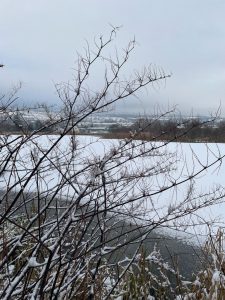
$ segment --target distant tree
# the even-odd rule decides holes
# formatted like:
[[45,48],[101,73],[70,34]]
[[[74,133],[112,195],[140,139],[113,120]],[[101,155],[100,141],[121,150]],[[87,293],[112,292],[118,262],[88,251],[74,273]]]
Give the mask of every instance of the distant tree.
[[17,130],[21,130],[23,126],[24,122],[20,112],[18,108],[17,108],[12,118],[12,120]]

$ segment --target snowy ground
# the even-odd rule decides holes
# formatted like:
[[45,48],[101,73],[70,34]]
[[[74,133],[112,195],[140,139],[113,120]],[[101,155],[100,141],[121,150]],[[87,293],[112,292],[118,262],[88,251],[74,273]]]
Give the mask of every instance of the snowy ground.
[[[166,186],[169,181],[180,182],[186,179],[193,174],[200,172],[192,181],[193,187],[191,198],[198,198],[198,195],[203,198],[208,196],[211,197],[210,192],[215,191],[220,194],[225,195],[225,158],[218,162],[218,157],[225,155],[225,144],[203,143],[171,143],[160,149],[160,151],[172,154],[171,161],[173,164],[172,170],[167,175],[163,174],[156,175],[154,179],[151,179],[151,188],[157,191],[159,187]],[[165,223],[165,232],[173,236],[185,238],[187,242],[193,242],[198,244],[204,241],[210,230],[215,234],[218,227],[225,227],[225,197],[222,197],[217,203],[200,209],[193,214],[176,221],[175,227],[180,224],[179,230],[169,229]],[[168,191],[162,193],[153,197],[153,203],[160,217],[164,215],[171,207],[175,206],[186,198],[190,188],[190,182],[187,181]],[[91,150],[93,154],[103,155],[108,147],[113,143],[117,143],[117,141],[101,139],[91,145]],[[148,220],[153,217],[152,212],[152,203],[146,201],[139,206],[140,215],[145,211],[142,218]],[[152,163],[152,159],[146,156],[138,159],[138,167],[136,162],[135,167],[139,168],[139,165],[147,165]],[[156,165],[161,162],[157,155],[153,160],[156,160]],[[84,137],[82,142],[88,144],[88,138]],[[204,167],[211,165],[207,170],[201,171]],[[156,145],[164,144],[157,142]],[[199,200],[196,200],[197,205]]]
[[[143,169],[152,169],[152,173],[149,173],[149,177],[137,182],[136,187],[127,195],[132,199],[135,193],[139,192],[145,188],[153,194],[150,198],[143,202],[130,204],[126,203],[122,209],[126,211],[132,206],[136,213],[137,221],[145,223],[154,220],[160,220],[169,212],[176,212],[189,196],[191,201],[187,201],[185,205],[187,211],[200,203],[199,200],[199,194],[201,200],[212,196],[210,193],[213,189],[220,198],[215,205],[202,208],[190,216],[184,217],[175,221],[169,220],[164,222],[165,231],[172,235],[180,236],[202,241],[202,237],[206,235],[212,223],[215,231],[218,226],[223,227],[225,223],[225,198],[223,198],[225,183],[225,162],[217,159],[225,154],[225,144],[181,143],[171,143],[164,146],[163,142],[156,142],[153,147],[160,149],[151,151],[151,155],[144,155],[135,159],[133,163],[127,162],[123,167],[119,167],[113,176],[117,178],[118,174],[122,172],[125,165],[132,173],[139,172]],[[69,163],[70,168],[66,165],[71,157],[70,148],[72,141],[71,137],[65,136],[57,146],[46,158],[40,166],[40,170],[38,188],[43,191],[51,189],[53,192],[61,182],[62,178],[59,168],[61,166],[64,173],[71,175],[76,171],[81,170],[85,165],[89,161],[104,159],[107,157],[106,153],[112,151],[114,145],[118,145],[122,142],[115,140],[105,140],[94,137],[86,136],[79,136],[76,146],[76,155]],[[41,156],[57,138],[57,136],[43,136],[36,137],[31,141],[25,143],[16,153],[15,159],[8,164],[5,172],[0,178],[0,186],[4,189],[7,185],[10,186],[17,182],[15,189],[21,188],[32,171],[32,167]],[[74,193],[74,187],[66,183],[60,191],[60,197],[72,197]],[[37,190],[37,182],[31,179],[24,189],[29,192]],[[1,162],[5,161],[9,151],[10,146],[12,150],[18,141],[16,141],[6,149],[1,152]],[[174,182],[178,185],[166,191],[163,189]],[[10,172],[14,163],[19,171],[14,173]],[[191,181],[191,186],[188,178],[200,171]],[[87,180],[81,176],[79,188],[82,188],[82,180]],[[179,227],[180,232],[167,227]],[[124,156],[129,156],[129,151],[126,151]],[[68,154],[66,158],[62,154],[66,152]],[[54,160],[54,164],[50,163],[50,158]],[[153,143],[149,143],[148,147],[152,147]],[[211,166],[203,171],[205,166]],[[124,184],[124,190],[129,187]],[[122,157],[118,163],[125,158]],[[15,140],[16,136],[11,137]],[[159,193],[160,189],[164,192]]]

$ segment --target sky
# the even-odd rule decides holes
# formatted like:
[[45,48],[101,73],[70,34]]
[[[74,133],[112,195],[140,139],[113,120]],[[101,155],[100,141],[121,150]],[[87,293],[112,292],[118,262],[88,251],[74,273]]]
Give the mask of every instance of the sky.
[[[221,114],[225,117],[225,1],[221,0],[169,0],[128,0],[38,0],[0,0],[0,62],[6,66],[0,70],[0,94],[8,93],[18,82],[22,82],[22,87],[18,94],[20,102],[31,106],[35,102],[49,104],[58,103],[55,87],[55,83],[67,82],[73,79],[77,52],[83,53],[87,40],[92,47],[94,39],[101,35],[107,35],[111,29],[110,24],[114,26],[121,26],[111,50],[126,48],[128,42],[135,36],[137,45],[130,59],[126,75],[151,64],[163,68],[164,72],[173,75],[165,82],[138,94],[138,99],[129,99],[117,107],[118,112],[152,112],[158,105],[164,109],[175,106],[183,113],[206,114],[215,113],[221,106]],[[95,70],[96,87],[101,86],[100,70]]]

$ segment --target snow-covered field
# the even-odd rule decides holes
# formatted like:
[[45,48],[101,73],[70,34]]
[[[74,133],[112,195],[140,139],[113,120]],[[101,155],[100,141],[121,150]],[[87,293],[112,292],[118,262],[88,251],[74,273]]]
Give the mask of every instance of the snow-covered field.
[[[117,201],[121,201],[118,210],[125,216],[132,209],[135,222],[150,224],[161,223],[163,228],[172,235],[184,235],[190,239],[194,235],[201,240],[207,233],[210,227],[215,229],[224,226],[225,220],[225,170],[225,161],[218,159],[225,154],[225,144],[181,143],[172,143],[168,144],[163,142],[152,143],[148,142],[144,145],[137,141],[133,142],[129,146],[123,147],[123,141],[113,140],[105,140],[89,136],[79,136],[77,142],[69,136],[64,137],[46,156],[48,150],[58,138],[57,136],[35,136],[32,141],[26,142],[15,152],[6,166],[6,170],[0,178],[0,185],[3,190],[8,186],[12,186],[16,183],[14,189],[24,188],[27,192],[34,191],[38,188],[43,194],[50,190],[52,194],[61,186],[57,193],[58,197],[70,198],[73,202],[77,194],[82,192],[88,180],[92,180],[91,176],[95,177],[98,171],[95,167],[95,162],[103,161],[107,165],[110,180],[121,181],[121,184],[110,183],[107,188],[113,190],[109,194],[108,204],[112,211],[116,210],[113,205]],[[1,162],[3,166],[11,150],[16,148],[21,139],[13,136],[14,142],[1,151]],[[131,182],[121,179],[128,175],[141,174]],[[33,168],[42,156],[43,158],[37,172],[31,177]],[[137,196],[146,192],[145,200],[136,200]],[[113,154],[117,146],[123,149],[117,155]],[[2,143],[6,143],[5,137],[2,137]],[[174,228],[180,229],[175,234]],[[195,209],[199,206],[204,206],[197,210]],[[184,212],[180,218],[180,211]],[[135,156],[133,160],[128,158]],[[111,156],[115,157],[110,161]],[[91,168],[86,167],[91,164]]]

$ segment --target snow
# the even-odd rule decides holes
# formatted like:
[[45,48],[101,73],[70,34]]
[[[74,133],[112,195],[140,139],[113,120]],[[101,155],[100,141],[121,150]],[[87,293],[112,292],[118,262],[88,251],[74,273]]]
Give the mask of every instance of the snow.
[[213,273],[212,280],[212,284],[215,284],[220,282],[221,278],[221,274],[219,270],[217,270]]
[[39,267],[40,265],[37,261],[36,257],[32,257],[29,259],[29,263],[28,263],[30,267]]
[[9,274],[12,274],[15,268],[15,265],[10,265],[8,266]]
[[[113,162],[116,166],[113,175],[115,179],[128,172],[133,174],[149,167],[148,176],[138,180],[134,189],[127,192],[126,203],[119,209],[124,213],[132,207],[137,222],[156,222],[160,220],[163,224],[161,229],[172,235],[185,237],[189,239],[195,236],[195,241],[200,240],[206,236],[210,226],[214,223],[214,231],[225,224],[225,188],[225,162],[221,159],[225,154],[225,144],[181,143],[170,143],[162,142],[150,143],[146,145],[152,150],[146,154],[140,145],[139,150],[145,154],[136,158],[132,162],[128,158],[139,153],[136,148],[138,141],[134,141],[130,148],[123,152],[119,157],[115,157]],[[70,162],[70,169],[66,169],[64,153],[68,154],[68,159],[72,157],[69,145],[73,142],[70,136],[65,136],[49,154],[44,157],[40,165],[38,187],[43,194],[51,189],[52,193],[56,190],[61,181],[71,177],[76,172],[83,169],[89,163],[93,163],[93,175],[89,179],[90,185],[97,175],[101,175],[102,170],[95,167],[94,161],[101,161],[105,163],[113,154],[114,148],[123,145],[123,141],[102,139],[91,136],[79,136],[76,146],[76,155]],[[18,152],[15,158],[19,172],[9,176],[12,165],[8,164],[6,170],[0,178],[0,187],[4,188],[8,183],[11,187],[17,180],[16,190],[22,188],[30,192],[37,190],[37,182],[33,180],[26,181],[36,163],[56,140],[59,136],[50,136],[35,136],[32,141],[25,142]],[[80,185],[76,184],[75,180],[66,182],[60,192],[60,197],[73,198],[75,193],[83,194],[87,183],[85,176],[80,175]],[[196,208],[204,198],[211,198],[210,191],[214,189],[219,201],[211,199],[211,203],[216,202],[213,206],[204,207],[189,216],[188,211]],[[143,192],[152,194],[144,201],[134,201],[137,193]],[[180,208],[185,209],[188,215],[181,218],[171,218],[172,214],[178,217]],[[1,151],[1,164],[6,159],[8,148]],[[25,137],[20,139],[16,136],[11,136],[15,141],[9,147],[13,150],[13,145]],[[120,182],[124,192],[131,187],[127,184]],[[117,195],[115,190],[115,195],[108,202],[112,204]],[[59,166],[65,172],[63,177],[59,170]],[[50,159],[57,157],[52,164]],[[126,159],[127,161],[124,165],[120,166]],[[174,232],[173,228],[180,229]],[[188,197],[193,200],[187,201]]]
[[[198,173],[203,167],[212,164],[212,166],[199,173],[192,181],[194,185],[194,195],[202,195],[210,193],[210,190],[220,188],[222,189],[222,193],[224,193],[224,185],[225,165],[224,161],[217,160],[225,154],[225,144],[219,144],[187,143],[171,143],[164,147],[166,147],[167,152],[176,154],[176,169],[169,173],[170,177],[165,179],[163,174],[156,175],[157,184],[166,183],[171,180],[174,182],[178,182],[192,177],[192,174]],[[201,236],[206,236],[208,232],[208,226],[202,225],[206,223],[209,225],[214,223],[215,228],[217,228],[224,225],[225,217],[225,206],[223,194],[222,197],[218,204],[200,209],[196,214],[182,218],[181,223],[181,236],[184,232],[196,235],[198,240]],[[190,181],[188,181],[173,189],[164,192],[157,197],[157,201],[155,201],[155,208],[160,216],[164,215],[166,211],[170,211],[175,207],[177,207],[177,202],[185,197],[189,188]],[[112,144],[117,142],[110,140],[95,140],[97,141],[90,146],[92,154],[103,155],[106,148],[109,148]],[[139,206],[139,211],[143,210],[148,212],[144,217],[148,220],[152,215],[152,203],[146,203]],[[147,157],[138,159],[136,162],[136,167],[144,165],[150,162],[151,158]],[[199,204],[198,199],[188,204],[192,207]],[[152,182],[152,188],[157,190],[158,186],[155,185],[155,182]],[[170,234],[175,234],[170,229]],[[158,142],[155,146],[159,146]],[[187,211],[189,208],[187,204]]]

